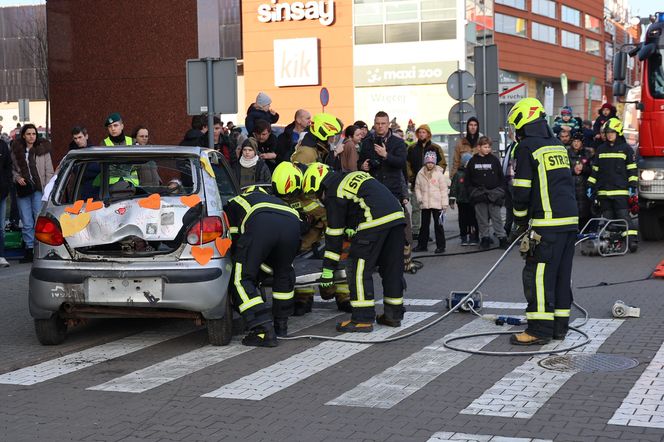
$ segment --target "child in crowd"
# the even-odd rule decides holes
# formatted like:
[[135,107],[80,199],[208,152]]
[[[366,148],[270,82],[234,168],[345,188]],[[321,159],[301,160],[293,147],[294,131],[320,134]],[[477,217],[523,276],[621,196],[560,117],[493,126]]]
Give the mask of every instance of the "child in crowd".
[[436,244],[435,254],[444,253],[446,245],[444,228],[442,223],[441,212],[445,212],[449,206],[448,189],[447,179],[444,175],[444,171],[441,167],[437,165],[437,154],[433,151],[428,151],[424,156],[424,165],[420,170],[417,175],[415,183],[415,193],[421,209],[421,225],[418,237],[418,245],[413,251],[427,251],[427,245],[429,238],[429,222],[433,216]]
[[458,221],[460,232],[461,246],[476,245],[479,243],[477,220],[476,220],[474,208],[470,199],[469,193],[465,184],[466,168],[467,164],[472,157],[472,153],[466,152],[461,155],[460,162],[460,166],[453,178],[450,193],[450,207],[454,208],[455,203],[458,204]]
[[500,160],[493,154],[491,148],[492,142],[489,137],[483,136],[478,141],[478,152],[471,158],[466,167],[466,185],[469,190],[471,200],[474,205],[481,239],[479,247],[483,250],[489,249],[491,245],[491,239],[489,235],[490,222],[493,226],[494,233],[498,238],[500,247],[504,248],[508,245],[501,214],[501,208],[505,201],[504,177]]

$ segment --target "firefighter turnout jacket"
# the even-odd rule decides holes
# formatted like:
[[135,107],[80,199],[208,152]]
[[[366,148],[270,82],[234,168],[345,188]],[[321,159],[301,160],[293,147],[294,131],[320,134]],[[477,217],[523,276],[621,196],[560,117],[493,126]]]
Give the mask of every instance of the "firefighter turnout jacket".
[[346,174],[338,173],[329,173],[323,181],[322,185],[325,189],[324,204],[327,211],[326,246],[323,268],[336,269],[343,246],[344,228],[350,228],[359,232],[372,230],[377,231],[386,229],[406,223],[404,212],[400,203],[385,186],[366,172],[358,171]]
[[293,215],[300,220],[297,210],[287,206],[283,201],[275,196],[267,194],[263,189],[257,191],[237,196],[231,199],[226,208],[226,213],[228,217],[230,225],[229,232],[233,240],[237,239],[244,233],[246,224],[250,217],[255,214],[263,212],[273,212]]
[[531,226],[539,231],[576,231],[578,224],[578,212],[575,196],[574,181],[572,180],[568,152],[553,134],[545,120],[539,120],[523,126],[524,135],[515,150],[516,169],[513,181],[513,212],[516,225],[526,225],[530,219]]
[[607,141],[598,147],[593,163],[591,175],[587,182],[594,192],[600,199],[605,198],[628,197],[629,193],[628,189],[637,187],[638,180],[637,173],[637,166],[634,160],[634,151],[626,142],[623,137],[618,137],[613,145]]

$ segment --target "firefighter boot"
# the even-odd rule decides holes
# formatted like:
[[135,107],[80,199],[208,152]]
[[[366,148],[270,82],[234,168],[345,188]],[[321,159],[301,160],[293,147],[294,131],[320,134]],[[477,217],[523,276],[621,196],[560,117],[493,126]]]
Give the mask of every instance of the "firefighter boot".
[[242,340],[242,344],[246,346],[261,347],[276,347],[278,344],[276,334],[271,324],[263,324],[252,329]]
[[517,334],[513,334],[510,338],[510,343],[513,345],[519,345],[523,346],[534,345],[542,345],[546,344],[550,342],[550,338],[544,338],[535,336],[530,334],[526,331]]
[[302,316],[307,313],[311,312],[313,304],[314,287],[304,287],[295,289],[294,298],[294,309],[293,316]]
[[338,310],[343,312],[352,313],[352,307],[350,303],[350,296],[348,292],[346,284],[341,284],[337,286],[337,291],[335,295],[336,304]]
[[568,331],[569,325],[569,318],[565,317],[554,317],[553,340],[564,340]]
[[401,325],[401,321],[388,318],[385,314],[381,314],[376,317],[376,321],[378,324],[385,325],[391,327],[400,327]]
[[373,331],[373,324],[368,322],[358,322],[350,320],[346,320],[348,321],[343,321],[336,324],[336,330],[340,332],[353,332],[368,333]]
[[288,334],[288,319],[286,318],[275,318],[274,321],[274,330],[277,337],[286,337]]

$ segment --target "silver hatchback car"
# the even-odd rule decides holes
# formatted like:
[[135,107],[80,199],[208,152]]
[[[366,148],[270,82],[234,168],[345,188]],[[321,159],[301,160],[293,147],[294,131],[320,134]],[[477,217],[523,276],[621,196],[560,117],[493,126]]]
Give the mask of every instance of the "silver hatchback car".
[[227,345],[232,337],[233,318],[228,291],[231,268],[227,222],[222,209],[224,204],[237,193],[237,186],[224,159],[216,151],[195,147],[151,146],[121,146],[106,148],[89,148],[70,152],[63,160],[53,190],[36,223],[35,257],[30,275],[29,306],[39,341],[47,346],[61,343],[65,338],[68,324],[83,318],[152,317],[188,318],[207,324],[209,339],[212,345]]

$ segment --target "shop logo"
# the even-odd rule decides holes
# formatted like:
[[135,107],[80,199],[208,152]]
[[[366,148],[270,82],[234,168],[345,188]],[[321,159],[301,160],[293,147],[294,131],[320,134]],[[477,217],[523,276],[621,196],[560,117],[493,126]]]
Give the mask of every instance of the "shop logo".
[[320,1],[295,2],[287,3],[280,3],[279,0],[271,0],[271,2],[266,4],[260,4],[257,11],[259,22],[263,23],[287,21],[314,20],[318,20],[322,26],[329,26],[333,23],[335,18],[334,11],[334,0]]
[[319,83],[318,40],[315,38],[303,38],[299,39],[273,40],[274,54],[274,69],[275,85],[279,87],[288,86],[315,85]]

